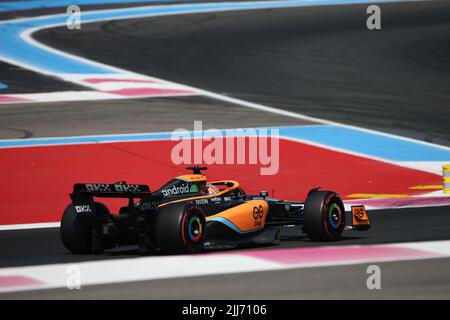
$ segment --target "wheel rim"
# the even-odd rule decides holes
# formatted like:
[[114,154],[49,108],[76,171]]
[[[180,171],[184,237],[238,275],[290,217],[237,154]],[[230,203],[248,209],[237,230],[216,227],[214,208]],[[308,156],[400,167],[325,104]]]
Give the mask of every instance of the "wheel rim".
[[189,219],[188,226],[187,225],[189,239],[190,241],[195,243],[201,240],[203,233],[203,228],[201,219],[196,215],[194,215]]
[[342,212],[340,207],[337,203],[333,203],[330,207],[328,217],[329,223],[332,228],[336,230],[341,226],[342,222]]

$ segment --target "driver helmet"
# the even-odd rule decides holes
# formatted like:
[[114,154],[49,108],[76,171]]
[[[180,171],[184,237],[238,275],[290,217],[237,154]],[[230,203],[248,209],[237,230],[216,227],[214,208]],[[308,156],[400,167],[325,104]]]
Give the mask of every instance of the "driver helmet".
[[210,184],[208,184],[206,185],[207,189],[209,195],[215,195],[219,193],[220,191],[220,190],[217,186]]

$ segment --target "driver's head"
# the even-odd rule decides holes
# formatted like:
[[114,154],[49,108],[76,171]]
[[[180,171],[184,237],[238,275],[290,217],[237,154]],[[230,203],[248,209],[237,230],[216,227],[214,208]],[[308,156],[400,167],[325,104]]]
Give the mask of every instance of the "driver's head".
[[220,189],[217,187],[211,184],[208,184],[206,185],[207,189],[209,195],[215,195],[220,192]]

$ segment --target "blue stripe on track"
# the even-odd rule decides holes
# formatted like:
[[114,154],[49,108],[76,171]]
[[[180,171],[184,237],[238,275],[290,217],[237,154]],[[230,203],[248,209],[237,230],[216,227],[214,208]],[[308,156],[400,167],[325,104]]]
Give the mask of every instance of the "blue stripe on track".
[[94,136],[67,137],[47,138],[18,139],[4,140],[0,140],[0,148],[17,147],[25,147],[46,146],[59,145],[82,144],[104,143],[113,142],[130,142],[147,141],[170,140],[171,136],[171,133],[150,133],[146,134],[120,134],[116,135]]
[[385,159],[395,161],[450,161],[450,148],[441,148],[438,146],[429,145],[390,136],[339,126],[305,126],[303,127],[285,127],[280,129],[280,135],[292,138],[305,140],[320,144],[361,154]]
[[88,5],[100,5],[121,4],[144,3],[159,3],[166,2],[189,2],[193,0],[31,0],[29,1],[14,1],[0,2],[0,12],[27,10],[50,8],[67,7],[71,5],[85,6]]
[[[281,137],[298,139],[358,154],[380,158],[393,161],[446,161],[450,162],[450,148],[430,145],[385,135],[353,129],[348,127],[321,125],[286,127],[279,128],[279,133]],[[0,148],[45,146],[58,145],[102,143],[121,142],[153,141],[160,140],[170,140],[172,136],[172,132],[161,133],[125,134],[111,135],[89,136],[74,137],[44,138],[0,140]],[[270,136],[272,132],[270,130],[266,133]],[[189,137],[193,138],[194,134],[191,132]],[[221,132],[225,137],[225,131]]]

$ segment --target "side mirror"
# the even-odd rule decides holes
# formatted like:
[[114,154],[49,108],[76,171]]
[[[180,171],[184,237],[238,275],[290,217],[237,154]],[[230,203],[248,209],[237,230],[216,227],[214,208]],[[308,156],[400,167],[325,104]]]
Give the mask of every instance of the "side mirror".
[[265,199],[268,195],[268,192],[266,191],[260,191],[260,195],[263,199],[264,201]]

